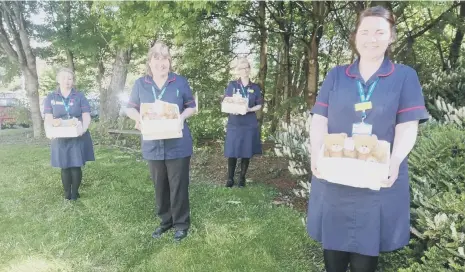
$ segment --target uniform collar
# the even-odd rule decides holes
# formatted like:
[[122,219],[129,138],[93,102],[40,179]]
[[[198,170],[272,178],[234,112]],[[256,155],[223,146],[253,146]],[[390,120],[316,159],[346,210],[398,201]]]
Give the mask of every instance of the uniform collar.
[[[68,97],[68,98],[72,96],[76,95],[77,92],[76,91],[74,88],[72,88]],[[64,98],[61,92],[60,88],[56,88],[58,89],[55,91],[55,95],[56,94]]]
[[252,82],[250,78],[249,79],[248,85],[247,86],[243,86],[241,79],[240,78],[236,81],[240,86],[247,87],[251,86]]
[[[378,77],[386,77],[390,75],[394,72],[395,68],[394,63],[386,56],[385,55],[383,62],[380,67],[373,76]],[[345,72],[348,77],[362,79],[359,69],[359,58],[357,58],[355,62],[351,64],[347,67]]]
[[[167,82],[166,82],[167,84],[175,81],[176,79],[176,75],[174,73],[170,72],[169,71]],[[148,84],[155,85],[155,84],[152,77],[148,75],[147,74],[144,78],[144,82]]]

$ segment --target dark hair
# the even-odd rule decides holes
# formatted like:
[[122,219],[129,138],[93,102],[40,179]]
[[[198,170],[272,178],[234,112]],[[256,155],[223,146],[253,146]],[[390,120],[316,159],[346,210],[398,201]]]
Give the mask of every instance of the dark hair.
[[[358,16],[356,23],[355,31],[351,33],[349,41],[350,45],[355,53],[360,57],[360,55],[356,48],[356,34],[360,25],[362,21],[365,17],[379,17],[387,20],[391,27],[391,34],[394,41],[396,37],[396,19],[392,11],[381,6],[376,6],[374,7],[367,8],[361,12]],[[391,45],[389,45],[386,51],[385,55],[389,55],[391,49]]]

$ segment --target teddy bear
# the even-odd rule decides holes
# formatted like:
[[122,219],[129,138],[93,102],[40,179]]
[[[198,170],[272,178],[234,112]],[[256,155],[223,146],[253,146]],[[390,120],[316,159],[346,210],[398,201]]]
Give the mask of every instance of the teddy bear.
[[388,151],[385,146],[384,146],[378,142],[378,144],[373,151],[371,156],[368,159],[368,161],[380,163],[384,164],[385,162],[386,164],[386,156]]
[[337,157],[342,158],[343,156],[343,151],[347,134],[345,133],[337,133],[333,134],[327,134],[324,139],[325,149],[324,156],[327,157]]
[[357,151],[356,153],[354,142],[352,138],[347,138],[345,141],[344,145],[344,149],[343,151],[344,157],[349,158],[356,158],[357,154]]
[[358,155],[357,154],[357,159],[367,161],[367,160],[372,162],[377,161],[377,157],[375,156],[373,151],[375,150],[378,145],[378,139],[376,135],[353,135],[354,145]]

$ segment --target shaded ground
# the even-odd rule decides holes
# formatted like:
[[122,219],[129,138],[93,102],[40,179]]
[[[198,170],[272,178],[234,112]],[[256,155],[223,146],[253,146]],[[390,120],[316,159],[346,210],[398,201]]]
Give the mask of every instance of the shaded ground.
[[[299,197],[295,196],[292,190],[298,187],[296,179],[288,172],[288,160],[274,156],[272,144],[267,143],[263,145],[264,153],[262,156],[257,156],[252,159],[249,168],[247,176],[247,183],[254,183],[256,182],[270,185],[278,190],[279,194],[275,198],[273,203],[281,205],[289,205],[300,212],[305,212],[307,207],[307,200]],[[219,185],[224,185],[227,177],[227,159],[223,155],[223,143],[211,142],[207,144],[203,144],[199,151],[195,152],[193,162],[193,167],[202,169],[202,174],[210,181]],[[236,176],[238,176],[240,169],[239,162],[236,171]]]

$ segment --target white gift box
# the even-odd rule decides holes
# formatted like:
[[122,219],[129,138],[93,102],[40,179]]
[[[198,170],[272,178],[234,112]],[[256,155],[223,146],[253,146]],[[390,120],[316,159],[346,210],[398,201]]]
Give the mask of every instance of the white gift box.
[[[177,118],[173,119],[143,119],[142,117],[144,113],[141,111],[141,119],[140,123],[141,133],[144,140],[160,140],[167,139],[182,138],[183,136],[182,130],[184,125],[181,121],[178,105],[164,102],[162,104],[168,105],[175,111]],[[151,102],[146,104],[152,104]]]
[[383,180],[387,180],[389,174],[390,156],[390,143],[386,141],[378,141],[379,147],[385,150],[385,163],[381,163],[361,160],[353,158],[324,157],[325,146],[324,145],[320,151],[317,168],[321,176],[321,178],[329,182],[359,188],[367,188],[373,190],[379,190],[383,187],[382,182]]
[[76,121],[76,125],[72,125],[68,124],[73,120],[61,120],[61,122],[60,126],[46,126],[45,129],[46,136],[49,138],[75,138],[81,136],[83,129],[82,124],[80,121]]
[[224,100],[221,104],[221,111],[225,113],[232,114],[238,114],[245,115],[248,111],[248,98],[244,98],[240,96],[235,95],[234,94],[233,99],[238,102],[232,102],[228,101],[229,99]]

